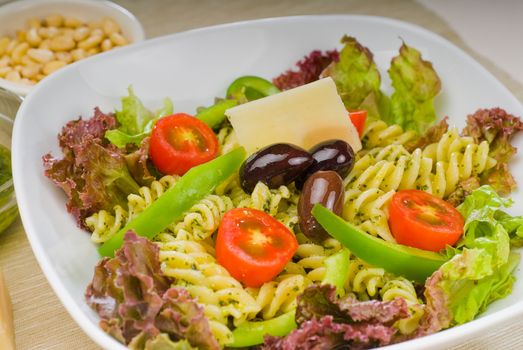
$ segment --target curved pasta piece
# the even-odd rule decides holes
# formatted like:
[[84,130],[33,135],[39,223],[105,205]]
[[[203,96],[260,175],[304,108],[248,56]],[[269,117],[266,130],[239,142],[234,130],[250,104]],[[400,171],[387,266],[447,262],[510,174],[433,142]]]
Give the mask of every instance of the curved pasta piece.
[[400,125],[393,125],[389,126],[384,122],[380,120],[368,123],[362,137],[362,145],[364,150],[379,147],[395,144],[403,145],[412,140],[416,137],[416,133],[413,131],[404,131]]
[[175,176],[167,175],[158,180],[153,181],[149,187],[145,186],[141,187],[138,194],[128,194],[127,210],[119,206],[115,206],[112,213],[102,210],[94,214],[86,219],[86,224],[92,233],[91,240],[96,243],[102,243],[106,241],[122,228],[132,219],[141,213],[147,207],[159,197],[168,189],[174,186],[179,177]]

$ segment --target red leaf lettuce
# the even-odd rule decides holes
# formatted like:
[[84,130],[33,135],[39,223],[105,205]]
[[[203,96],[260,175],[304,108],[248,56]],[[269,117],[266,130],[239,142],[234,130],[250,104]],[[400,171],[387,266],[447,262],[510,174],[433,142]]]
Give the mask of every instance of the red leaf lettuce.
[[493,108],[491,109],[481,109],[472,114],[467,117],[467,125],[463,131],[464,135],[472,136],[475,142],[479,143],[485,140],[490,144],[489,156],[495,159],[497,163],[495,167],[488,170],[481,176],[481,183],[490,185],[499,193],[503,195],[511,193],[516,186],[515,180],[508,168],[508,163],[516,152],[516,148],[510,144],[512,137],[518,132],[523,130],[523,123],[519,118],[512,115],[500,108]]
[[77,119],[66,124],[59,136],[59,143],[64,156],[62,159],[54,158],[51,154],[47,154],[43,157],[43,161],[45,170],[44,174],[63,190],[68,197],[67,208],[75,217],[79,225],[83,226],[84,218],[102,209],[110,210],[117,204],[125,204],[128,193],[136,193],[139,187],[129,173],[124,157],[123,152],[103,139],[106,131],[117,126],[113,115],[108,115],[95,108],[93,117],[87,120]]
[[[100,325],[107,332],[119,340],[137,349],[152,348],[151,342],[160,342],[159,335],[166,334],[173,343],[185,339],[194,347],[201,349],[219,349],[218,343],[211,332],[202,308],[184,288],[170,287],[170,280],[161,272],[159,260],[159,248],[153,243],[130,231],[125,234],[124,245],[116,253],[114,259],[103,258],[96,267],[93,280],[86,290],[85,295],[87,302],[101,317]],[[163,336],[163,344],[167,339]]]
[[273,84],[283,91],[290,89],[318,80],[323,70],[332,62],[336,62],[339,58],[339,54],[337,50],[327,51],[324,53],[318,50],[314,50],[307,56],[306,56],[301,60],[296,63],[298,70],[288,70],[277,77],[273,79]]
[[292,349],[303,350],[326,350],[341,347],[346,347],[352,349],[365,349],[388,344],[392,342],[396,331],[392,326],[397,320],[408,316],[408,308],[405,300],[399,298],[389,302],[376,301],[376,300],[360,302],[349,296],[340,299],[336,299],[336,288],[330,285],[316,285],[307,288],[299,298],[296,314],[296,320],[298,328],[285,337],[266,337],[263,349],[268,350],[288,350]]

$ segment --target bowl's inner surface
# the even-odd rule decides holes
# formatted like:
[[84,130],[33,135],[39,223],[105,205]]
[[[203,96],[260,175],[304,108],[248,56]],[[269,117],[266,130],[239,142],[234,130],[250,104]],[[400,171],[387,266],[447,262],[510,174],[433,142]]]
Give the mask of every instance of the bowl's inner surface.
[[[147,107],[155,109],[166,95],[174,101],[175,111],[194,113],[196,107],[210,105],[215,97],[224,95],[225,89],[232,80],[241,75],[258,75],[270,79],[289,68],[297,61],[314,49],[331,49],[339,46],[339,40],[345,33],[354,36],[374,53],[383,75],[383,85],[387,84],[386,72],[390,59],[400,47],[402,39],[410,45],[419,49],[434,65],[441,78],[443,89],[435,104],[440,117],[450,116],[450,123],[463,127],[466,115],[479,108],[500,106],[517,115],[523,115],[523,108],[510,92],[474,61],[444,40],[419,28],[398,22],[369,17],[347,16],[319,16],[249,22],[188,32],[139,44],[65,68],[36,87],[24,103],[17,117],[14,134],[13,147],[15,184],[24,225],[36,256],[52,286],[69,311],[86,332],[104,347],[114,349],[123,348],[99,329],[97,317],[84,302],[83,292],[92,277],[93,269],[99,258],[95,246],[90,242],[88,234],[79,229],[65,207],[65,195],[43,176],[42,155],[51,151],[55,156],[60,154],[56,136],[66,122],[79,116],[90,117],[94,106],[110,112],[119,106],[119,97],[125,95],[128,85],[133,84],[136,95],[142,98]],[[523,297],[522,272],[517,269],[518,279],[513,294],[490,307],[488,313],[504,310],[517,303]],[[467,335],[456,330],[434,335],[432,344],[447,344],[458,336]],[[513,195],[516,210],[523,210],[523,197],[520,191]],[[512,165],[512,169],[523,170],[523,163],[518,158]],[[421,349],[416,345],[402,344],[402,349]],[[522,139],[517,139],[516,146],[523,147]]]

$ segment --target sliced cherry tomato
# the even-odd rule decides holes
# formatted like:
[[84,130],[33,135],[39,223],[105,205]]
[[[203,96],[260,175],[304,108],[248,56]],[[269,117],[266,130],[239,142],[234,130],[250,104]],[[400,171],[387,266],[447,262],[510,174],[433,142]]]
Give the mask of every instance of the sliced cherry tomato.
[[159,171],[165,174],[169,174],[184,175],[190,168],[214,159],[217,155],[219,144],[216,136],[210,127],[200,120],[187,114],[182,113],[178,113],[159,119],[155,124],[150,137],[149,153],[153,163]]
[[235,208],[225,214],[220,225],[216,241],[216,257],[219,263],[226,268],[231,275],[248,287],[258,287],[271,280],[282,271],[285,266],[290,260],[298,248],[298,244],[295,236],[288,228],[271,216],[262,211],[246,208]]
[[351,121],[357,130],[360,137],[362,136],[364,129],[365,123],[367,116],[367,111],[365,110],[361,110],[357,111],[349,112],[349,116]]
[[463,233],[464,219],[460,213],[449,203],[424,191],[416,190],[403,190],[397,192],[392,198],[389,208],[389,224],[391,231],[398,243],[417,248],[437,252],[443,249],[447,245],[454,245]]

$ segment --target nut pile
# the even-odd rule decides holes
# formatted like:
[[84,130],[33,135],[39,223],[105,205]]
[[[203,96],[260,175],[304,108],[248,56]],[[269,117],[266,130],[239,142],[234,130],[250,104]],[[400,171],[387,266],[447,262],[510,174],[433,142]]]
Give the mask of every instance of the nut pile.
[[42,19],[33,18],[28,21],[26,30],[18,30],[15,38],[0,37],[0,78],[19,83],[33,85],[48,75],[68,64],[101,52],[106,51],[118,46],[126,45],[129,41],[122,35],[120,27],[116,21],[110,18],[105,18],[99,21],[84,22],[78,19],[55,14]]

